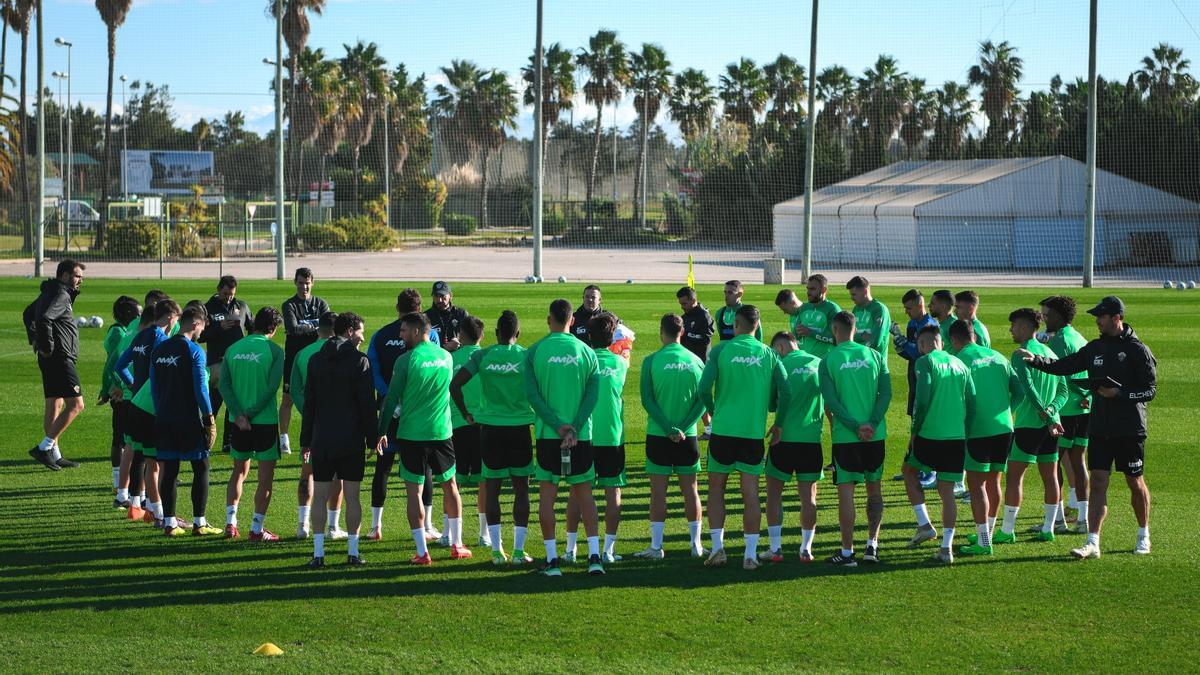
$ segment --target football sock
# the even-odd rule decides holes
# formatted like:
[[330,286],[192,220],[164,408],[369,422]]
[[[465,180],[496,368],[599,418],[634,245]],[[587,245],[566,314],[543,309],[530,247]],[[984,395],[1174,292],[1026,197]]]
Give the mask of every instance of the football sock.
[[773,552],[778,551],[782,548],[782,525],[778,526],[768,526],[769,544],[770,549],[769,550]]
[[310,506],[298,506],[299,520],[299,527],[305,530],[309,530],[309,524],[311,508]]
[[955,528],[951,527],[952,528],[943,528],[943,533],[942,548],[950,548],[952,545],[955,532]]
[[544,541],[544,546],[546,554],[546,558],[548,562],[558,559],[557,546],[557,541],[554,539],[548,539]]
[[744,535],[745,545],[744,559],[757,559],[757,547],[760,535],[758,533],[750,534],[748,533]]
[[576,554],[578,533],[577,531],[573,532],[569,531],[565,534],[567,534],[565,549],[566,553],[573,556]]
[[977,542],[980,547],[987,547],[991,545],[991,538],[989,526],[985,522],[985,524],[976,525],[977,537]]
[[237,520],[237,513],[238,507],[237,503],[232,505],[227,505],[227,510],[226,525],[232,525],[236,526]]
[[417,556],[423,556],[427,555],[427,551],[425,539],[425,532],[423,528],[412,529],[411,533],[415,543]]
[[711,544],[713,552],[724,549],[724,528],[712,528],[710,531]]
[[932,524],[925,503],[920,503],[922,504],[913,505],[912,508],[915,515],[918,527],[924,527]]
[[261,533],[263,529],[265,520],[265,514],[257,513],[257,512],[252,515],[251,533],[256,534]]
[[377,529],[381,528],[382,521],[383,507],[371,507],[372,515],[372,529]]
[[324,557],[324,543],[325,535],[322,533],[313,534],[313,557]]
[[1055,521],[1059,512],[1059,505],[1057,502],[1052,504],[1044,504],[1044,520],[1042,528],[1042,532],[1053,532]]
[[520,526],[514,526],[514,550],[524,550],[527,536],[528,528]]
[[651,538],[650,547],[654,549],[662,549],[665,522],[651,522],[650,525]]
[[330,532],[338,529],[339,515],[340,517],[340,510],[327,510],[327,528]]
[[348,555],[355,556],[359,556],[359,547],[360,535],[352,534],[347,537],[348,543]]
[[600,555],[600,542],[598,536],[588,536],[586,539],[589,558],[593,555]]
[[1013,534],[1015,530],[1015,522],[1019,511],[1019,507],[1005,505],[1001,531],[1007,534]]
[[488,533],[492,550],[497,552],[502,551],[502,540],[501,538],[502,526],[500,524],[487,526]]
[[701,524],[699,520],[694,521],[689,521],[688,523],[690,542],[693,550],[698,551],[702,550],[701,539]]
[[802,529],[802,543],[801,550],[807,551],[811,551],[811,546],[815,533],[815,529],[808,530],[806,529]]
[[606,554],[611,556],[615,554],[614,550],[617,539],[617,534],[606,534],[604,542],[603,551]]

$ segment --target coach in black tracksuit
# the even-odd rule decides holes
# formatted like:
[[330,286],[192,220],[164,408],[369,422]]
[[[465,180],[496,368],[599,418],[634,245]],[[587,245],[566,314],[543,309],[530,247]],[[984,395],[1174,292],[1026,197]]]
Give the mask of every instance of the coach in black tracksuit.
[[459,328],[468,315],[466,310],[453,304],[453,295],[449,284],[444,281],[437,281],[432,288],[432,305],[425,313],[430,323],[432,333],[437,335],[438,344],[448,351],[456,351],[459,346],[458,336]]
[[26,308],[24,316],[28,338],[36,353],[41,374],[45,401],[44,428],[45,437],[29,451],[30,456],[47,468],[53,470],[77,467],[77,463],[63,458],[57,444],[58,439],[84,407],[79,377],[76,368],[79,349],[79,337],[73,314],[73,303],[80,291],[85,265],[66,258],[57,265],[56,278],[42,281],[39,297]]
[[1073,354],[1057,360],[1022,353],[1030,367],[1056,375],[1071,375],[1086,370],[1094,393],[1089,428],[1088,467],[1091,474],[1090,483],[1089,534],[1098,537],[1106,513],[1108,481],[1115,461],[1116,470],[1124,473],[1132,494],[1133,507],[1139,526],[1139,543],[1144,535],[1147,541],[1144,553],[1148,551],[1148,521],[1150,494],[1144,480],[1144,448],[1147,432],[1146,404],[1156,396],[1156,361],[1149,348],[1140,341],[1131,326],[1124,323],[1125,306],[1117,296],[1107,296],[1087,312],[1094,316],[1101,335]]
[[[206,357],[209,370],[209,385],[212,411],[215,417],[219,420],[222,398],[219,389],[219,376],[224,354],[231,345],[247,335],[253,332],[253,316],[246,302],[236,298],[237,279],[229,274],[221,277],[218,283],[217,292],[203,305],[208,314],[209,321],[197,342],[207,344]],[[227,452],[229,448],[229,434],[224,433],[223,450]],[[224,425],[228,433],[230,423],[226,417]]]

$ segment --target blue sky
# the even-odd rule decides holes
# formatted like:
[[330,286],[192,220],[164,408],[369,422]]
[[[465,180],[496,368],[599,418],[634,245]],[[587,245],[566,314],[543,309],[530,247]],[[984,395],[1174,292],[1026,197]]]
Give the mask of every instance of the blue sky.
[[[963,82],[983,39],[1010,41],[1026,61],[1025,88],[1044,88],[1056,72],[1066,79],[1086,76],[1088,0],[869,0],[826,2],[821,5],[818,68],[838,62],[857,75],[882,52],[895,56],[904,70],[935,85],[951,78]],[[261,58],[274,55],[274,26],[264,13],[265,0],[137,0],[118,36],[116,73],[171,86],[181,127],[235,108],[243,111],[256,131],[271,128],[273,101],[267,87],[272,74]],[[614,29],[631,48],[650,41],[663,45],[675,68],[698,67],[715,83],[725,64],[745,55],[763,64],[782,52],[808,62],[810,9],[809,2],[633,0],[545,0],[545,40],[578,49],[597,28]],[[534,44],[534,2],[507,0],[330,0],[324,16],[314,17],[310,45],[340,56],[344,42],[375,41],[391,65],[401,62],[437,81],[437,69],[458,57],[503,70],[515,81]],[[1200,76],[1200,3],[1195,0],[1106,0],[1100,3],[1098,70],[1104,76],[1125,78],[1160,40],[1182,47]],[[47,72],[66,69],[66,50],[50,43],[59,36],[73,42],[73,92],[75,99],[103,110],[106,57],[105,30],[91,0],[45,0]],[[9,33],[9,74],[17,70],[19,40]],[[617,122],[625,126],[635,115],[628,100],[617,110]],[[523,110],[517,133],[527,135],[532,125],[532,110]],[[575,121],[596,114],[581,102]],[[34,51],[30,49],[31,81]]]

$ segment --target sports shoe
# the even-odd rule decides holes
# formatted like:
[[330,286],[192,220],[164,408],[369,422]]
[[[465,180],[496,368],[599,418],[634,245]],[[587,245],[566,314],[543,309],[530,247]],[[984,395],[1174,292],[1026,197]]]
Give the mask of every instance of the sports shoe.
[[989,556],[993,554],[993,546],[983,546],[976,543],[969,544],[959,547],[959,553],[966,556]]
[[947,547],[940,547],[936,553],[932,556],[932,560],[946,564],[952,564],[954,560],[952,549]]
[[1007,533],[1002,530],[996,530],[992,537],[992,545],[1003,544],[1010,544],[1016,542],[1016,538],[1015,533]]
[[193,525],[192,530],[192,536],[210,536],[222,534],[222,530],[219,529],[206,524],[206,525],[199,526]]
[[693,548],[690,553],[692,558],[705,558],[708,554],[707,550],[701,546],[697,549]]
[[845,556],[839,551],[827,559],[828,562],[836,566],[852,568],[857,567],[857,561],[852,552],[849,556]]
[[893,481],[903,481],[905,478],[903,473],[900,473],[895,475],[890,479]]
[[163,534],[168,537],[175,537],[184,535],[187,531],[177,525],[173,527],[163,527]]
[[497,566],[501,566],[505,565],[509,563],[509,559],[503,551],[492,550],[492,559],[493,565]]
[[323,569],[325,566],[325,560],[323,556],[318,557],[314,556],[309,562],[304,565],[305,568],[312,570]]
[[936,472],[919,472],[918,477],[920,487],[924,490],[929,490],[936,487],[937,477]]
[[359,556],[355,555],[348,555],[346,565],[353,567],[360,567],[366,565],[366,561]]
[[291,454],[290,442],[290,438],[285,438],[282,434],[279,438],[278,447],[281,455]]
[[782,550],[772,551],[769,550],[758,553],[758,561],[776,563],[780,563],[784,561],[784,556]]
[[483,548],[491,548],[491,543],[490,539],[485,539],[482,535],[477,540],[477,546]]
[[611,554],[606,552],[602,554],[602,561],[606,564],[610,564],[621,561],[623,557],[617,554]]
[[1040,531],[1031,537],[1031,540],[1042,542],[1051,542],[1055,541],[1055,534],[1051,531]]
[[76,468],[80,466],[80,463],[69,460],[64,457],[60,457],[54,462],[58,467],[62,469]]
[[1085,543],[1084,545],[1071,550],[1070,553],[1074,558],[1080,559],[1097,558],[1101,557],[1101,552],[1098,544],[1090,543]]
[[547,560],[538,571],[544,576],[551,577],[561,577],[562,573],[560,568],[559,559]]
[[910,548],[915,548],[925,541],[934,540],[937,536],[937,530],[930,524],[926,524],[918,527],[907,546]]
[[296,534],[296,540],[303,540],[307,539],[310,535],[309,530],[303,527],[298,527]]
[[651,560],[661,560],[665,558],[665,552],[660,548],[647,547],[647,548],[634,554],[635,558]]
[[383,539],[381,527],[372,528],[368,535],[367,539],[371,541],[379,541]]
[[142,521],[145,523],[153,524],[157,520],[152,511],[148,510],[143,510]]
[[587,574],[594,576],[604,575],[605,572],[600,555],[593,554],[588,557],[588,565]]
[[[1064,534],[1069,533],[1072,531],[1064,521],[1056,521],[1054,525],[1053,532],[1056,534]],[[1037,535],[1036,534],[1042,532],[1042,525],[1039,524],[1035,525],[1031,525],[1027,530],[1028,533]]]
[[444,547],[451,547],[450,538],[448,532],[443,532],[439,536],[434,543],[439,546]]
[[533,563],[534,559],[526,554],[522,549],[515,549],[509,562],[514,565],[523,565]]
[[224,538],[229,539],[239,539],[239,532],[237,526],[231,524],[225,526],[224,531]]
[[1143,555],[1148,555],[1151,551],[1151,543],[1150,539],[1147,535],[1146,537],[1138,537],[1135,548],[1133,551],[1134,554]]
[[427,541],[434,541],[439,540],[443,537],[443,533],[432,527],[427,527],[425,531]]
[[348,538],[348,532],[340,528],[335,527],[327,532],[327,538],[331,540],[343,540]]
[[1072,527],[1068,529],[1068,533],[1079,534],[1088,534],[1089,532],[1088,524],[1086,520],[1077,520]]
[[130,506],[125,514],[127,518],[132,521],[139,521],[143,519],[145,512],[140,506]]
[[469,549],[462,545],[452,545],[450,548],[450,557],[453,559],[468,559],[473,557],[473,553]]
[[35,446],[29,450],[29,454],[33,459],[47,468],[54,471],[58,471],[62,469],[50,458],[50,453],[47,451],[43,451],[37,446]]
[[1078,522],[1078,511],[1077,507],[1067,506],[1065,510],[1064,519],[1066,523],[1071,524]]
[[863,557],[863,562],[871,564],[878,564],[880,560],[876,547],[872,546],[866,546]]
[[799,562],[807,564],[814,562],[814,556],[810,550],[801,550],[799,554]]
[[577,562],[576,553],[572,551],[567,551],[561,556],[559,560],[560,564],[562,563],[573,564]]
[[258,533],[252,531],[249,535],[249,541],[254,542],[272,543],[279,541],[279,537],[264,528]]
[[963,481],[959,481],[954,484],[954,497],[957,499],[961,499],[969,494],[969,492],[965,485]]
[[153,528],[161,530],[165,528],[165,520],[163,519],[154,518],[151,524]]
[[410,564],[420,566],[428,566],[432,564],[431,558],[428,552],[423,555],[414,555],[410,560]]
[[762,565],[757,559],[753,558],[743,558],[743,569],[752,571],[757,569]]
[[128,510],[131,504],[127,501],[122,501],[118,499],[114,498],[113,503],[113,508],[120,510]]
[[727,556],[724,549],[718,549],[711,552],[705,560],[704,562],[704,566],[709,567],[723,567],[727,562]]

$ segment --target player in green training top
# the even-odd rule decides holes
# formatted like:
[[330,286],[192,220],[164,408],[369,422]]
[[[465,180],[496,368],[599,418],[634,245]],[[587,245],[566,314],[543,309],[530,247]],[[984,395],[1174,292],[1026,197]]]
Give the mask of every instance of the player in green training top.
[[[480,425],[480,449],[482,472],[485,483],[487,527],[495,566],[509,562],[502,545],[499,495],[503,480],[510,479],[513,491],[514,550],[511,561],[514,565],[534,562],[524,551],[530,508],[528,485],[535,468],[530,431],[534,416],[525,391],[524,373],[526,349],[516,343],[521,333],[518,316],[509,309],[501,313],[496,325],[496,344],[475,352],[455,375],[450,386],[451,396],[460,412],[469,422]],[[464,388],[477,380],[480,392],[477,407],[468,411]]]
[[854,341],[856,319],[853,314],[844,311],[835,316],[834,325],[835,347],[820,364],[820,379],[823,404],[832,415],[832,450],[838,494],[841,550],[828,559],[831,564],[848,567],[858,566],[853,547],[855,520],[855,484],[865,483],[867,498],[868,535],[864,562],[879,563],[878,540],[884,505],[880,486],[886,435],[886,413],[892,397],[890,378],[885,355]]
[[975,392],[968,367],[952,354],[942,350],[941,335],[937,328],[928,325],[918,333],[918,349],[922,355],[915,364],[916,397],[912,422],[912,446],[905,461],[905,474],[911,502],[918,519],[918,529],[910,543],[911,548],[937,536],[928,516],[917,476],[919,471],[937,471],[937,491],[942,501],[943,541],[934,559],[948,564],[953,562],[953,540],[958,509],[953,486],[962,479],[967,432],[974,416]]
[[[478,425],[470,422],[457,405],[450,405],[456,466],[456,481],[459,486],[477,486],[476,510],[480,533],[477,545],[491,547],[486,518],[486,487],[483,480],[480,450],[480,430]],[[479,351],[484,328],[482,319],[468,314],[460,321],[455,342],[459,345],[452,353],[453,370],[456,375],[470,359],[473,354]],[[481,400],[479,381],[467,384],[462,391],[466,410],[471,413],[480,410]]]
[[278,395],[284,375],[284,351],[271,340],[283,320],[279,311],[272,307],[263,307],[256,314],[254,320],[255,333],[239,340],[229,347],[223,359],[219,387],[227,409],[227,417],[234,425],[230,428],[233,468],[227,487],[227,515],[225,533],[226,538],[238,538],[237,511],[251,459],[258,462],[257,481],[250,541],[275,542],[280,538],[264,528],[265,515],[271,499],[275,466],[280,456],[278,441]]
[[737,312],[735,323],[736,336],[717,345],[709,355],[699,386],[699,395],[713,415],[713,428],[707,465],[709,475],[708,516],[713,550],[705,561],[707,567],[721,566],[727,562],[724,548],[725,492],[729,474],[739,473],[744,508],[743,517],[745,544],[743,569],[758,569],[757,548],[761,523],[761,507],[759,497],[759,477],[763,474],[764,440],[769,409],[777,408],[771,439],[778,438],[778,429],[786,423],[790,397],[782,364],[776,354],[754,336],[760,329],[759,309],[752,305],[743,305]]
[[842,309],[834,302],[827,299],[828,281],[824,275],[815,274],[810,276],[806,283],[806,303],[800,304],[796,295],[791,289],[783,289],[777,294],[775,303],[788,317],[790,330],[799,339],[799,348],[817,357],[823,356],[834,345],[830,327],[831,317]]
[[701,506],[697,485],[700,462],[697,423],[704,411],[704,405],[697,392],[704,366],[703,361],[682,344],[685,327],[683,318],[670,312],[660,319],[660,339],[663,347],[645,358],[641,364],[640,399],[648,417],[645,447],[646,469],[651,486],[649,513],[651,536],[650,547],[634,555],[640,558],[658,560],[663,559],[663,536],[667,511],[666,494],[671,474],[677,475],[687,517],[692,557],[702,557],[706,554],[700,542],[700,522]]
[[[291,398],[297,412],[303,415],[305,386],[309,361],[334,334],[334,325],[338,315],[334,312],[326,312],[318,318],[317,341],[301,349],[296,355],[288,379]],[[302,458],[300,478],[298,482],[298,519],[297,539],[306,539],[310,533],[310,516],[314,486],[311,457]],[[336,478],[330,482],[326,505],[327,523],[318,533],[324,533],[329,540],[347,539],[350,534],[338,526],[343,495],[341,478]]]
[[873,298],[869,281],[864,276],[855,276],[847,282],[846,287],[854,304],[855,328],[854,340],[860,344],[870,347],[886,357],[889,331],[891,327],[891,317],[887,306]]
[[[1088,444],[1088,434],[1091,404],[1091,394],[1087,386],[1087,372],[1081,372],[1067,378],[1068,399],[1060,413],[1064,432],[1058,439],[1060,463],[1069,485],[1069,500],[1066,507],[1077,510],[1074,533],[1087,534],[1088,500],[1088,473],[1084,460]],[[1066,296],[1052,296],[1042,300],[1040,304],[1047,330],[1051,335],[1046,345],[1061,359],[1075,353],[1087,344],[1087,340],[1072,325],[1076,312],[1076,304],[1073,298]],[[1060,507],[1059,520],[1067,521],[1065,510]]]
[[592,414],[597,404],[600,379],[596,351],[571,335],[572,309],[570,301],[557,299],[550,304],[547,320],[549,334],[532,345],[526,353],[524,372],[526,395],[536,414],[536,476],[539,482],[539,517],[547,559],[542,571],[547,576],[561,576],[559,557],[557,552],[555,503],[561,481],[567,482],[570,496],[579,506],[586,533],[589,552],[588,574],[604,575],[598,532],[598,515],[591,488],[594,478]]
[[395,438],[400,462],[400,474],[405,483],[408,520],[417,551],[409,563],[416,565],[430,565],[432,561],[426,547],[424,515],[421,493],[427,467],[431,469],[434,482],[441,483],[452,559],[471,558],[473,553],[462,544],[461,500],[455,479],[455,452],[452,437],[449,385],[453,370],[451,354],[429,340],[430,322],[424,313],[412,312],[401,318],[401,338],[409,345],[416,345],[396,359],[387,395],[381,410],[380,435],[385,437],[376,451],[382,454],[389,425],[396,418]]
[[[741,306],[745,288],[740,280],[730,280],[725,283],[723,291],[724,295],[724,306],[718,310],[715,317],[718,339],[722,341],[733,339],[735,335],[735,319],[736,313]],[[755,338],[762,341],[761,327],[755,332]]]
[[984,347],[990,347],[990,336],[986,327],[977,317],[977,312],[980,300],[977,292],[973,290],[965,290],[954,294],[953,299],[954,313],[949,314],[943,318],[939,318],[939,327],[943,343],[943,348],[952,349],[952,343],[949,338],[949,330],[952,323],[959,318],[971,322],[976,343]]
[[[1015,542],[1015,522],[1023,496],[1022,485],[1024,474],[1030,464],[1036,463],[1044,486],[1044,523],[1034,536],[1036,541],[1055,541],[1054,525],[1059,507],[1060,494],[1057,467],[1058,454],[1057,439],[1063,432],[1059,414],[1067,399],[1066,378],[1031,369],[1020,356],[1014,354],[1011,363],[1020,383],[1023,394],[1022,400],[1014,406],[1014,441],[1007,467],[1004,514],[1001,529],[991,540],[995,544]],[[1041,320],[1040,313],[1030,308],[1021,308],[1009,314],[1011,336],[1018,347],[1036,355],[1057,358],[1050,349],[1035,339]]]
[[779,438],[771,445],[766,464],[767,486],[767,518],[770,543],[769,550],[760,555],[760,559],[772,562],[782,562],[782,527],[783,523],[782,498],[787,482],[796,479],[801,505],[802,541],[799,560],[808,563],[814,560],[811,548],[816,526],[816,485],[823,477],[824,464],[821,443],[824,420],[824,409],[820,391],[819,372],[820,359],[798,348],[795,335],[781,330],[773,336],[771,346],[781,358],[790,395],[790,408]]

